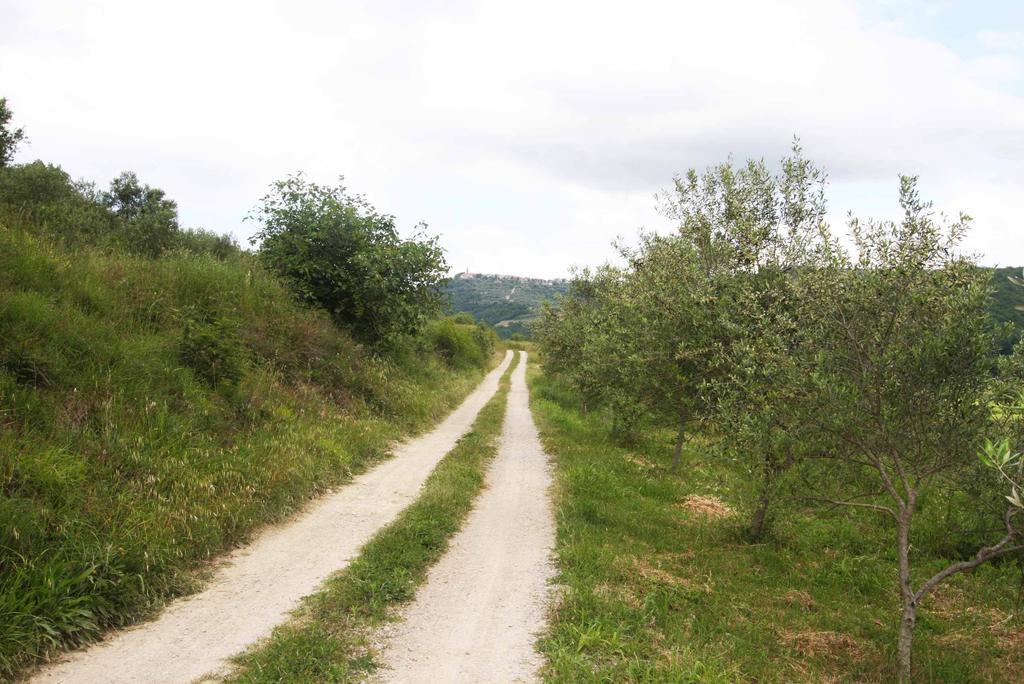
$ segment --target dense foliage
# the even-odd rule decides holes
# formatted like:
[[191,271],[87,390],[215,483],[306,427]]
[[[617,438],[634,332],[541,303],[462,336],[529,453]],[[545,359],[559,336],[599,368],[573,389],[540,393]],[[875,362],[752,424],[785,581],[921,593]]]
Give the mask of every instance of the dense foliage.
[[239,254],[241,250],[231,237],[199,229],[184,230],[179,226],[176,204],[160,190],[140,183],[134,173],[126,172],[111,182],[109,190],[101,191],[92,183],[76,182],[60,167],[39,161],[0,169],[0,216],[9,227],[19,227],[68,247],[96,247],[156,258],[175,250],[212,255],[220,259]]
[[8,166],[12,160],[18,146],[25,138],[24,128],[14,128],[10,126],[10,122],[13,116],[13,113],[8,106],[6,98],[0,98],[0,168]]
[[442,287],[448,268],[436,237],[427,237],[422,223],[410,239],[400,237],[393,216],[380,213],[361,196],[350,195],[343,186],[328,187],[309,182],[299,175],[275,183],[252,216],[262,225],[253,240],[259,243],[259,256],[268,269],[286,279],[303,300],[326,310],[337,324],[351,331],[356,338],[369,343],[389,342],[418,332],[427,320],[442,312]]
[[[1004,501],[1005,483],[978,458],[986,438],[998,433],[1019,440],[995,398],[995,387],[1022,382],[1018,364],[997,363],[1001,333],[989,318],[990,273],[956,252],[970,219],[944,224],[917,195],[915,178],[902,178],[899,198],[905,216],[899,223],[851,220],[852,252],[825,223],[825,175],[795,149],[774,174],[763,162],[729,163],[681,177],[664,199],[665,213],[679,223],[675,234],[643,237],[638,249],[623,252],[627,265],[582,274],[558,308],[547,307],[537,335],[549,370],[568,382],[589,405],[607,407],[616,417],[612,425],[671,420],[677,425],[676,462],[691,431],[718,436],[716,449],[722,456],[743,464],[758,494],[747,502],[752,537],[761,539],[780,500],[852,508],[889,515],[899,570],[902,618],[898,649],[901,678],[909,679],[911,641],[920,601],[949,575],[1024,549],[1019,508]],[[915,549],[939,538],[954,557],[932,577],[914,572]],[[913,522],[938,506],[949,511],[942,524],[911,540]]]

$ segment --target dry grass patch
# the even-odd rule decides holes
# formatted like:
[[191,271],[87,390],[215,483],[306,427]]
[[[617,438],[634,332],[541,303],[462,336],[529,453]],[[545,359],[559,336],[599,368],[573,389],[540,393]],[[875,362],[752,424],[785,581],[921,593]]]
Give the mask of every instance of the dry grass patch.
[[630,452],[625,455],[625,459],[631,463],[645,469],[657,469],[661,466],[653,462],[636,453]]
[[812,658],[823,657],[831,659],[841,658],[858,659],[863,656],[863,649],[860,643],[850,635],[839,632],[829,631],[807,631],[797,632],[781,631],[778,636],[782,642],[795,650],[797,654],[804,658]]
[[690,495],[685,497],[676,504],[676,507],[689,513],[694,514],[702,515],[708,520],[716,520],[729,518],[735,515],[736,511],[730,506],[718,498],[713,496],[697,495]]
[[649,560],[640,557],[633,556],[618,559],[616,565],[631,577],[638,577],[645,581],[677,587],[692,591],[700,591],[706,593],[711,593],[713,588],[709,581],[696,581],[690,578],[681,576],[652,564]]
[[614,586],[607,582],[602,582],[594,586],[593,593],[596,597],[615,602],[620,602],[634,609],[640,609],[643,605],[643,599],[630,587],[622,585]]
[[784,602],[791,607],[799,607],[807,611],[815,611],[819,607],[812,597],[807,592],[794,589],[787,592],[783,597]]

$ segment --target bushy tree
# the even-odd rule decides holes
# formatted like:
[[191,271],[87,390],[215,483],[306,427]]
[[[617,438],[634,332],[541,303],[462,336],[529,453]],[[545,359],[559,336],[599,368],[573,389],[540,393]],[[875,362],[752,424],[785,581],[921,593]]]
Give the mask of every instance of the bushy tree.
[[[879,511],[893,520],[902,610],[898,648],[901,681],[910,681],[913,633],[921,600],[947,577],[1022,548],[1011,509],[1004,517],[1005,536],[979,549],[971,559],[953,563],[929,578],[915,578],[911,529],[916,515],[927,497],[945,497],[980,478],[977,452],[989,427],[988,390],[996,344],[987,311],[988,275],[955,252],[970,220],[965,215],[951,225],[935,220],[928,204],[920,200],[914,178],[903,177],[899,199],[905,215],[900,223],[851,221],[856,255],[836,249],[830,265],[801,273],[799,282],[801,338],[802,418],[816,430],[815,446],[822,468],[813,486],[818,495],[834,503]],[[982,489],[972,506],[990,506],[1000,493],[993,487]]]
[[716,386],[713,418],[717,432],[728,437],[717,446],[746,468],[756,486],[756,498],[748,502],[751,509],[750,536],[756,542],[765,534],[784,474],[804,456],[810,443],[808,426],[801,416],[799,393],[793,389],[800,372],[794,354],[803,331],[796,299],[796,283],[801,273],[817,269],[835,245],[826,220],[826,173],[804,157],[798,142],[794,141],[791,155],[781,160],[778,171],[771,173],[762,162],[748,162],[745,168],[734,170],[725,164],[709,171],[704,193],[689,199],[691,214],[702,215],[726,243],[725,253],[733,252],[727,264],[728,297],[720,305],[729,335],[716,357],[722,372]]
[[[1018,341],[1010,355],[1000,359],[997,375],[992,384],[991,398],[988,403],[991,409],[993,437],[987,439],[979,455],[982,463],[997,475],[997,479],[1006,492],[1005,497],[1010,506],[1007,514],[1024,515],[1024,341]],[[1024,280],[1015,276],[1010,276],[1009,281],[1018,287],[1024,287]],[[1021,536],[1020,542],[1024,544],[1024,525]]]
[[804,158],[796,141],[791,155],[781,161],[780,171],[773,173],[764,162],[751,160],[739,167],[728,161],[698,174],[695,169],[676,179],[673,191],[663,196],[663,211],[678,222],[677,232],[665,239],[645,242],[640,272],[647,292],[645,321],[650,319],[662,358],[655,360],[675,388],[680,416],[680,438],[676,450],[676,463],[685,425],[694,417],[715,423],[719,433],[731,435],[723,446],[747,464],[761,491],[751,524],[754,537],[762,535],[774,480],[795,459],[794,427],[779,377],[791,367],[789,356],[797,329],[793,319],[792,282],[798,270],[812,267],[830,238],[825,224],[824,173]]
[[[777,374],[792,343],[790,289],[795,270],[813,264],[828,236],[824,224],[824,174],[803,158],[796,144],[793,155],[783,161],[780,173],[772,174],[763,162],[752,161],[737,167],[729,161],[699,174],[695,169],[676,179],[673,191],[663,196],[663,212],[678,222],[677,230],[669,235],[642,234],[638,248],[620,250],[627,267],[608,267],[577,281],[558,307],[546,310],[537,332],[551,369],[568,377],[585,399],[611,405],[615,414],[635,421],[638,408],[678,425],[672,469],[678,469],[683,445],[697,423],[726,422],[734,452],[752,460],[751,472],[765,480],[753,525],[756,536],[762,532],[771,480],[793,456],[788,442],[780,437],[793,427],[783,420]],[[770,354],[780,362],[767,368],[763,359]]]
[[9,123],[14,114],[9,107],[6,98],[0,98],[0,168],[8,167],[11,162],[19,144],[25,140],[24,128],[12,128]]
[[38,160],[30,163],[10,166],[0,170],[0,210],[11,219],[12,224],[25,226],[70,244],[120,244],[122,222],[107,209],[91,184],[74,182],[62,168]]
[[337,324],[350,330],[359,340],[371,343],[385,343],[418,331],[426,320],[439,314],[444,302],[441,290],[448,268],[437,238],[426,235],[426,225],[419,224],[414,235],[406,240],[399,235],[393,216],[380,213],[362,196],[349,194],[343,186],[322,186],[297,175],[275,183],[250,217],[262,224],[253,239],[266,266],[290,282],[300,298],[329,312]]
[[606,264],[595,270],[586,269],[576,273],[566,294],[560,298],[557,306],[544,302],[540,319],[534,327],[534,335],[545,352],[545,365],[548,371],[562,376],[576,391],[583,402],[584,411],[599,407],[609,408],[612,413],[613,432],[625,437],[630,436],[642,407],[640,386],[644,381],[644,369],[638,367],[633,345],[636,338],[635,319],[632,308],[624,298],[629,294],[626,271]]
[[165,191],[141,183],[134,172],[124,172],[111,181],[109,190],[101,194],[102,202],[123,222],[125,246],[132,251],[154,257],[161,254],[174,246],[180,233],[176,202],[166,197]]
[[68,201],[75,196],[76,190],[70,177],[61,167],[38,161],[6,168],[0,176],[0,202],[25,211],[39,205],[48,205]]

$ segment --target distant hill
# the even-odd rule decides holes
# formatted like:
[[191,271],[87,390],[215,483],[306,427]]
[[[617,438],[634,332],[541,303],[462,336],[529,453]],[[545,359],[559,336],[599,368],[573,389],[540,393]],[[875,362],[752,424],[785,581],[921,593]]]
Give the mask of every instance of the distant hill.
[[1004,344],[1004,351],[1008,352],[1014,341],[1020,338],[1024,330],[1024,287],[1010,283],[1009,276],[1021,278],[1022,274],[1022,267],[994,268],[993,284],[994,290],[991,310],[994,317],[1000,322],[1011,322],[1014,326],[1014,331]]
[[[528,322],[536,317],[542,300],[553,300],[568,290],[569,281],[565,279],[547,280],[505,275],[466,273],[459,273],[453,277],[448,287],[452,312],[468,312],[477,319],[495,327],[501,337],[506,339],[515,332],[530,337]],[[1004,343],[1004,351],[1008,352],[1014,342],[1024,334],[1024,288],[1010,282],[1008,276],[1022,277],[1022,267],[993,268],[993,300],[991,309],[994,318],[1000,322],[1010,322],[1015,329]]]
[[545,300],[552,300],[558,295],[567,291],[569,281],[565,279],[539,279],[504,275],[467,273],[456,274],[447,288],[451,298],[451,308],[454,313],[468,312],[478,320],[494,326],[500,336],[505,339],[516,333],[529,337],[528,323],[537,316],[541,302]]

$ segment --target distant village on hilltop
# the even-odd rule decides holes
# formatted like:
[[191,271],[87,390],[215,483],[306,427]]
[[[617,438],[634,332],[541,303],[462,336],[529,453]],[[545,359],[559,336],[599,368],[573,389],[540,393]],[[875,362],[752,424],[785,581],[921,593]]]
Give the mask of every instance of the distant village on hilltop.
[[551,279],[535,278],[524,276],[498,274],[478,273],[472,273],[467,270],[454,275],[452,279],[459,280],[464,280],[483,279],[512,282],[540,284],[554,286],[566,284],[570,281],[566,278],[557,278]]

